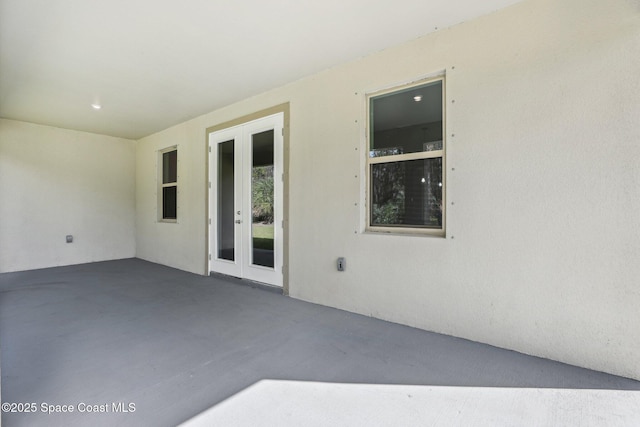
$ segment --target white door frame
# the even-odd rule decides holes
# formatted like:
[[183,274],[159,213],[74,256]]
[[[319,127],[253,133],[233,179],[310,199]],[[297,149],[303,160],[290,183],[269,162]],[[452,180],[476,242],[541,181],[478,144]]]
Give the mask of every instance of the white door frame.
[[[279,113],[217,131],[208,133],[209,155],[209,211],[210,215],[209,238],[209,272],[216,272],[281,287],[283,286],[284,224],[284,193],[283,188],[284,166],[283,132],[284,122],[284,113]],[[274,268],[252,264],[252,234],[251,195],[252,135],[274,129]],[[218,243],[218,147],[221,142],[234,141],[234,254],[234,261],[219,258]]]

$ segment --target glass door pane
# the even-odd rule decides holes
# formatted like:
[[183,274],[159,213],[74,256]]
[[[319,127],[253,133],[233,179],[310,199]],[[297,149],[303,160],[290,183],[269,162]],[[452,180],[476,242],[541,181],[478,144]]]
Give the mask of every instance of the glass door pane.
[[218,240],[217,244],[218,252],[217,257],[224,260],[235,261],[235,230],[234,209],[235,205],[234,148],[234,140],[230,140],[218,144],[218,175],[217,180],[218,210],[217,226],[218,224]]
[[252,163],[251,172],[251,264],[260,266],[274,268],[274,243],[275,239],[274,226],[274,130],[269,130],[252,135],[251,148]]

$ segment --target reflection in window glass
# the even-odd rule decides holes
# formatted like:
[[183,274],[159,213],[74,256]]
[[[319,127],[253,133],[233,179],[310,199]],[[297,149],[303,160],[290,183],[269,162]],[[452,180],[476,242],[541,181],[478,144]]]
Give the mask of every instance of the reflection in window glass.
[[[422,85],[370,98],[370,110],[372,126],[369,157],[379,157],[387,155],[404,154],[442,149],[442,125],[443,121],[442,102],[442,81],[440,80]],[[436,149],[438,141],[440,146]]]
[[270,130],[252,135],[252,167],[251,176],[252,220],[252,265],[274,268],[274,243],[275,239],[274,230],[274,199],[275,195],[274,188],[274,130]]
[[371,172],[372,193],[371,216],[371,225],[378,226],[408,226],[432,228],[442,228],[442,158],[437,158],[398,162],[379,163],[372,165]]
[[235,257],[235,223],[234,210],[235,198],[234,165],[234,140],[229,140],[218,144],[218,186],[217,191],[218,231],[217,235],[218,239],[218,258],[227,260],[234,261]]
[[176,207],[177,203],[177,187],[175,186],[163,187],[163,219],[176,219],[177,215],[177,211]]
[[159,152],[159,167],[158,184],[159,188],[158,195],[158,202],[159,220],[169,220],[166,222],[175,222],[177,219],[177,147],[171,147]]
[[425,229],[444,230],[444,202],[443,169],[444,147],[443,77],[429,82],[369,97],[369,143],[367,160],[369,175],[369,227],[392,227],[410,229]]
[[177,182],[177,150],[167,152],[163,153],[163,184]]

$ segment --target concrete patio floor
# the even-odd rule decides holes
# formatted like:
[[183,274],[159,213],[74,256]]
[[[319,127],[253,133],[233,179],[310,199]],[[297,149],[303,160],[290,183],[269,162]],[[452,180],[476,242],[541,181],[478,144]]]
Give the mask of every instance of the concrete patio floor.
[[[459,420],[480,419],[465,411],[474,407],[499,417],[490,425],[500,425],[500,413],[508,426],[516,419],[532,422],[530,412],[521,408],[524,401],[536,401],[534,413],[545,414],[562,425],[567,413],[585,422],[601,417],[599,425],[640,425],[639,402],[640,382],[362,316],[285,297],[262,289],[247,286],[234,279],[199,276],[137,259],[129,259],[14,273],[0,274],[0,340],[2,402],[35,403],[34,413],[2,413],[2,426],[173,426],[183,423],[235,422],[241,426],[260,421],[265,425],[299,424],[306,413],[308,425],[360,420],[367,425],[371,405],[380,410],[379,425],[411,425],[459,425],[448,414],[460,414]],[[64,404],[74,412],[62,412]],[[407,405],[388,405],[405,400]],[[401,397],[413,393],[415,400]],[[494,402],[481,405],[472,402]]]

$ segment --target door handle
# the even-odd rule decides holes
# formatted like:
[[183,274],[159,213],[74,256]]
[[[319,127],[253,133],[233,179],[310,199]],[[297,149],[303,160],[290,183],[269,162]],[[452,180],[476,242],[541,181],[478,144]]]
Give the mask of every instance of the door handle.
[[240,220],[235,220],[236,225],[237,224],[241,224],[243,222]]

